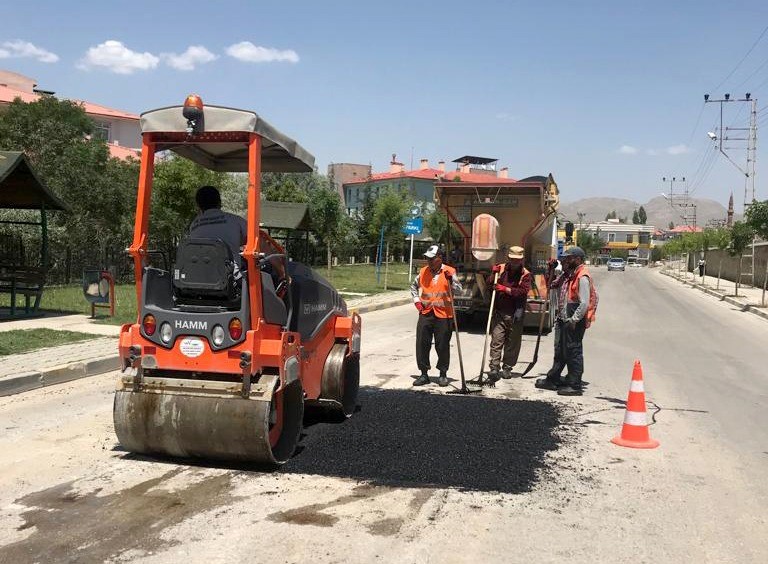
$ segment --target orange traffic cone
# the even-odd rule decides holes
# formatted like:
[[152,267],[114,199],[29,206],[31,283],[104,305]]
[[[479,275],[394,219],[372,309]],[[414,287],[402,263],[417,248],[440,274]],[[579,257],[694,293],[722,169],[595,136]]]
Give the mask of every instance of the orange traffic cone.
[[610,441],[615,444],[626,447],[651,449],[659,446],[659,442],[650,437],[648,429],[642,369],[640,361],[636,360],[634,366],[623,426],[620,436],[615,437]]

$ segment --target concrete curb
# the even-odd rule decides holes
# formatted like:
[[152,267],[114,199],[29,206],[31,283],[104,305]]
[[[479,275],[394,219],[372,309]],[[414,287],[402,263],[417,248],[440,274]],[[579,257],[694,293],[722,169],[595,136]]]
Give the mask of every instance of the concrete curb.
[[[120,369],[120,358],[117,354],[63,365],[40,371],[32,371],[0,379],[0,397],[12,395],[39,388],[55,385]],[[407,297],[376,304],[372,304],[349,308],[349,313],[356,312],[360,314],[390,308],[411,303],[412,299]]]
[[40,371],[34,371],[16,375],[0,380],[0,397],[12,395],[39,388],[59,384],[120,369],[120,357],[116,354],[59,366]]
[[365,305],[358,307],[353,307],[349,308],[349,313],[356,312],[359,314],[386,309],[403,305],[406,305],[412,302],[412,297],[408,297],[390,301],[388,302],[376,304]]
[[768,311],[754,304],[748,303],[711,288],[696,283],[688,280],[683,280],[668,272],[659,271],[664,275],[669,277],[693,288],[701,291],[738,308],[742,312],[747,312],[762,318],[768,320]]

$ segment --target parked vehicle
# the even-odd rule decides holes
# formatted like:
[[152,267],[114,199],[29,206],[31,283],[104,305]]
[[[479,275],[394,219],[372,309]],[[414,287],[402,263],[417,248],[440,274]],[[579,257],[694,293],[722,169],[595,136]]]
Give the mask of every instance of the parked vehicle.
[[626,262],[621,258],[610,258],[607,263],[607,270],[610,271],[614,270],[615,271],[625,271],[626,266]]
[[[487,315],[490,307],[492,289],[486,282],[494,264],[506,262],[508,248],[521,245],[525,250],[525,266],[532,272],[534,279],[524,320],[525,327],[538,328],[541,308],[545,310],[545,328],[550,329],[553,323],[544,276],[547,261],[557,255],[557,224],[556,217],[559,201],[559,190],[551,174],[547,176],[533,176],[514,183],[481,183],[444,181],[435,184],[436,202],[446,213],[450,221],[463,236],[463,259],[456,266],[463,291],[455,294],[457,315],[468,316],[475,314]],[[497,244],[495,248],[478,249],[473,247],[473,227],[480,215],[493,216],[492,227],[482,222],[481,229],[490,229]]]

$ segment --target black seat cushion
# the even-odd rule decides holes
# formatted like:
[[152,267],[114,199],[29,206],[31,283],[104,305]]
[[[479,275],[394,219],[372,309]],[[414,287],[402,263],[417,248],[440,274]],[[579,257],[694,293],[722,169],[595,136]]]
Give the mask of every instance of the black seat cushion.
[[235,258],[226,243],[220,240],[190,238],[181,242],[178,248],[173,273],[173,284],[179,295],[185,297],[211,299],[231,300],[235,298],[236,285],[235,280]]

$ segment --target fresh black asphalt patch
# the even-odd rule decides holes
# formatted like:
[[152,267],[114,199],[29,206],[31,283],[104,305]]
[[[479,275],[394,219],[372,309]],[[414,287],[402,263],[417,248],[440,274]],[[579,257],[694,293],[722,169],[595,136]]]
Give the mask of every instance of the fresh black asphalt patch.
[[548,402],[437,394],[419,391],[361,388],[359,401],[361,409],[341,424],[307,420],[299,451],[280,471],[286,472],[350,478],[385,485],[419,487],[451,487],[468,490],[522,493],[530,491],[536,483],[538,471],[544,468],[547,453],[558,448],[559,440],[556,430],[561,424],[561,413],[558,407]]

